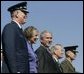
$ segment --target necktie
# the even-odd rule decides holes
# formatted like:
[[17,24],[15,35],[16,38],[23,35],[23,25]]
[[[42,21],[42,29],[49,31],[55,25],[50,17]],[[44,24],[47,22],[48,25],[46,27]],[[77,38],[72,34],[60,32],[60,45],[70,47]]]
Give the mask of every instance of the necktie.
[[24,29],[20,28],[21,33],[23,34],[23,30]]
[[58,63],[59,68],[61,72],[63,72],[62,69],[61,65],[60,64],[58,60],[57,64]]
[[62,66],[61,68],[59,61],[56,61],[58,65],[60,72],[64,72],[62,70]]

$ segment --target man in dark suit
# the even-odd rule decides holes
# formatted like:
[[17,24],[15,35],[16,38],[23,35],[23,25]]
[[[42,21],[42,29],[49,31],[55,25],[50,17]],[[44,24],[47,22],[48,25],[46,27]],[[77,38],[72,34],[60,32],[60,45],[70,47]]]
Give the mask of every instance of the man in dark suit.
[[43,31],[40,35],[41,46],[36,50],[36,52],[38,59],[38,73],[58,73],[57,69],[57,65],[55,63],[53,59],[50,51],[49,48],[52,42],[52,34],[49,32],[45,30],[46,31]]
[[29,66],[28,57],[28,53],[27,46],[25,38],[23,34],[23,32],[21,28],[21,24],[22,25],[24,24],[26,19],[27,13],[29,13],[27,10],[27,2],[21,2],[23,3],[19,3],[15,5],[8,8],[8,10],[11,14],[12,21],[10,22],[12,23],[7,24],[4,28],[2,34],[2,41],[3,57],[2,72],[3,73],[29,73]]
[[72,61],[75,60],[76,54],[78,51],[76,51],[76,48],[79,46],[66,46],[68,47],[64,47],[65,51],[66,58],[65,59],[65,60],[61,62],[61,66],[63,70],[63,73],[77,73],[75,70],[75,69],[72,64]]
[[63,58],[63,46],[60,44],[57,44],[53,45],[50,49],[50,51],[52,55],[53,59],[55,63],[56,68],[55,69],[57,73],[62,73],[63,72],[61,67],[60,64],[59,59]]

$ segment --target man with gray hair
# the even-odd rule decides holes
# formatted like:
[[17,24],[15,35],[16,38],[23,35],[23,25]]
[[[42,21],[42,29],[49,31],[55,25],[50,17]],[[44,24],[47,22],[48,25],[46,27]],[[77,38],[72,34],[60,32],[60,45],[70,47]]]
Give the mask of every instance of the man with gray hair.
[[59,63],[59,59],[61,59],[63,55],[63,49],[62,51],[63,47],[61,44],[55,44],[55,45],[51,47],[50,51],[53,59],[55,63],[57,73],[62,73],[62,69]]
[[52,60],[52,57],[50,53],[49,48],[52,42],[52,34],[46,30],[42,32],[41,32],[40,36],[40,40],[41,44],[40,46],[36,51],[36,52],[38,59],[38,63],[39,61],[38,66],[38,73],[52,73],[53,71],[53,67],[49,67],[53,64],[51,58]]
[[43,30],[45,31],[41,32],[40,36],[40,40],[41,44],[45,46],[47,48],[49,48],[52,42],[52,33],[47,31],[48,30]]
[[50,50],[53,58],[57,61],[58,61],[58,59],[62,58],[63,50],[62,51],[63,47],[61,44],[57,44],[53,46],[52,46]]

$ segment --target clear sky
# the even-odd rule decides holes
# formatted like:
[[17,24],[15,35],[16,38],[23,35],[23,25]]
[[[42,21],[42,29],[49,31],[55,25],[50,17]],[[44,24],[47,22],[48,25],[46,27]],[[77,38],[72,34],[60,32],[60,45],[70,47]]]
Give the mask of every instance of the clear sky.
[[[81,1],[27,1],[28,5],[28,9],[30,13],[29,12],[27,22],[23,27],[23,29],[27,27],[28,26],[35,26],[41,33],[43,30],[47,30],[51,32],[52,32],[53,36],[53,44],[59,43],[63,45],[63,46],[74,45],[78,45],[79,47],[77,49],[79,52],[76,58],[77,59],[73,61],[73,65],[74,65],[77,71],[83,73],[83,2]],[[1,33],[2,31],[4,26],[11,21],[10,14],[7,10],[7,8],[15,4],[21,2],[19,1],[1,1]],[[34,49],[37,49],[38,48],[40,44],[39,39],[34,46]],[[10,36],[11,38],[11,35]]]

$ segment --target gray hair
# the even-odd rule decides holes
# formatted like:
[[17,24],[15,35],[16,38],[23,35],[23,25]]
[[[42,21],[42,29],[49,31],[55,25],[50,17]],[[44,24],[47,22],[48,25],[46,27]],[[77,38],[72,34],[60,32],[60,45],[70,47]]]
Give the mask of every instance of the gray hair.
[[63,47],[62,46],[61,44],[57,44],[53,45],[50,49],[51,54],[53,54],[55,50],[59,50],[57,48],[57,46]]
[[42,33],[41,31],[40,38],[40,39],[44,37],[45,35],[45,33],[50,33],[52,36],[52,33],[46,30],[45,29]]

